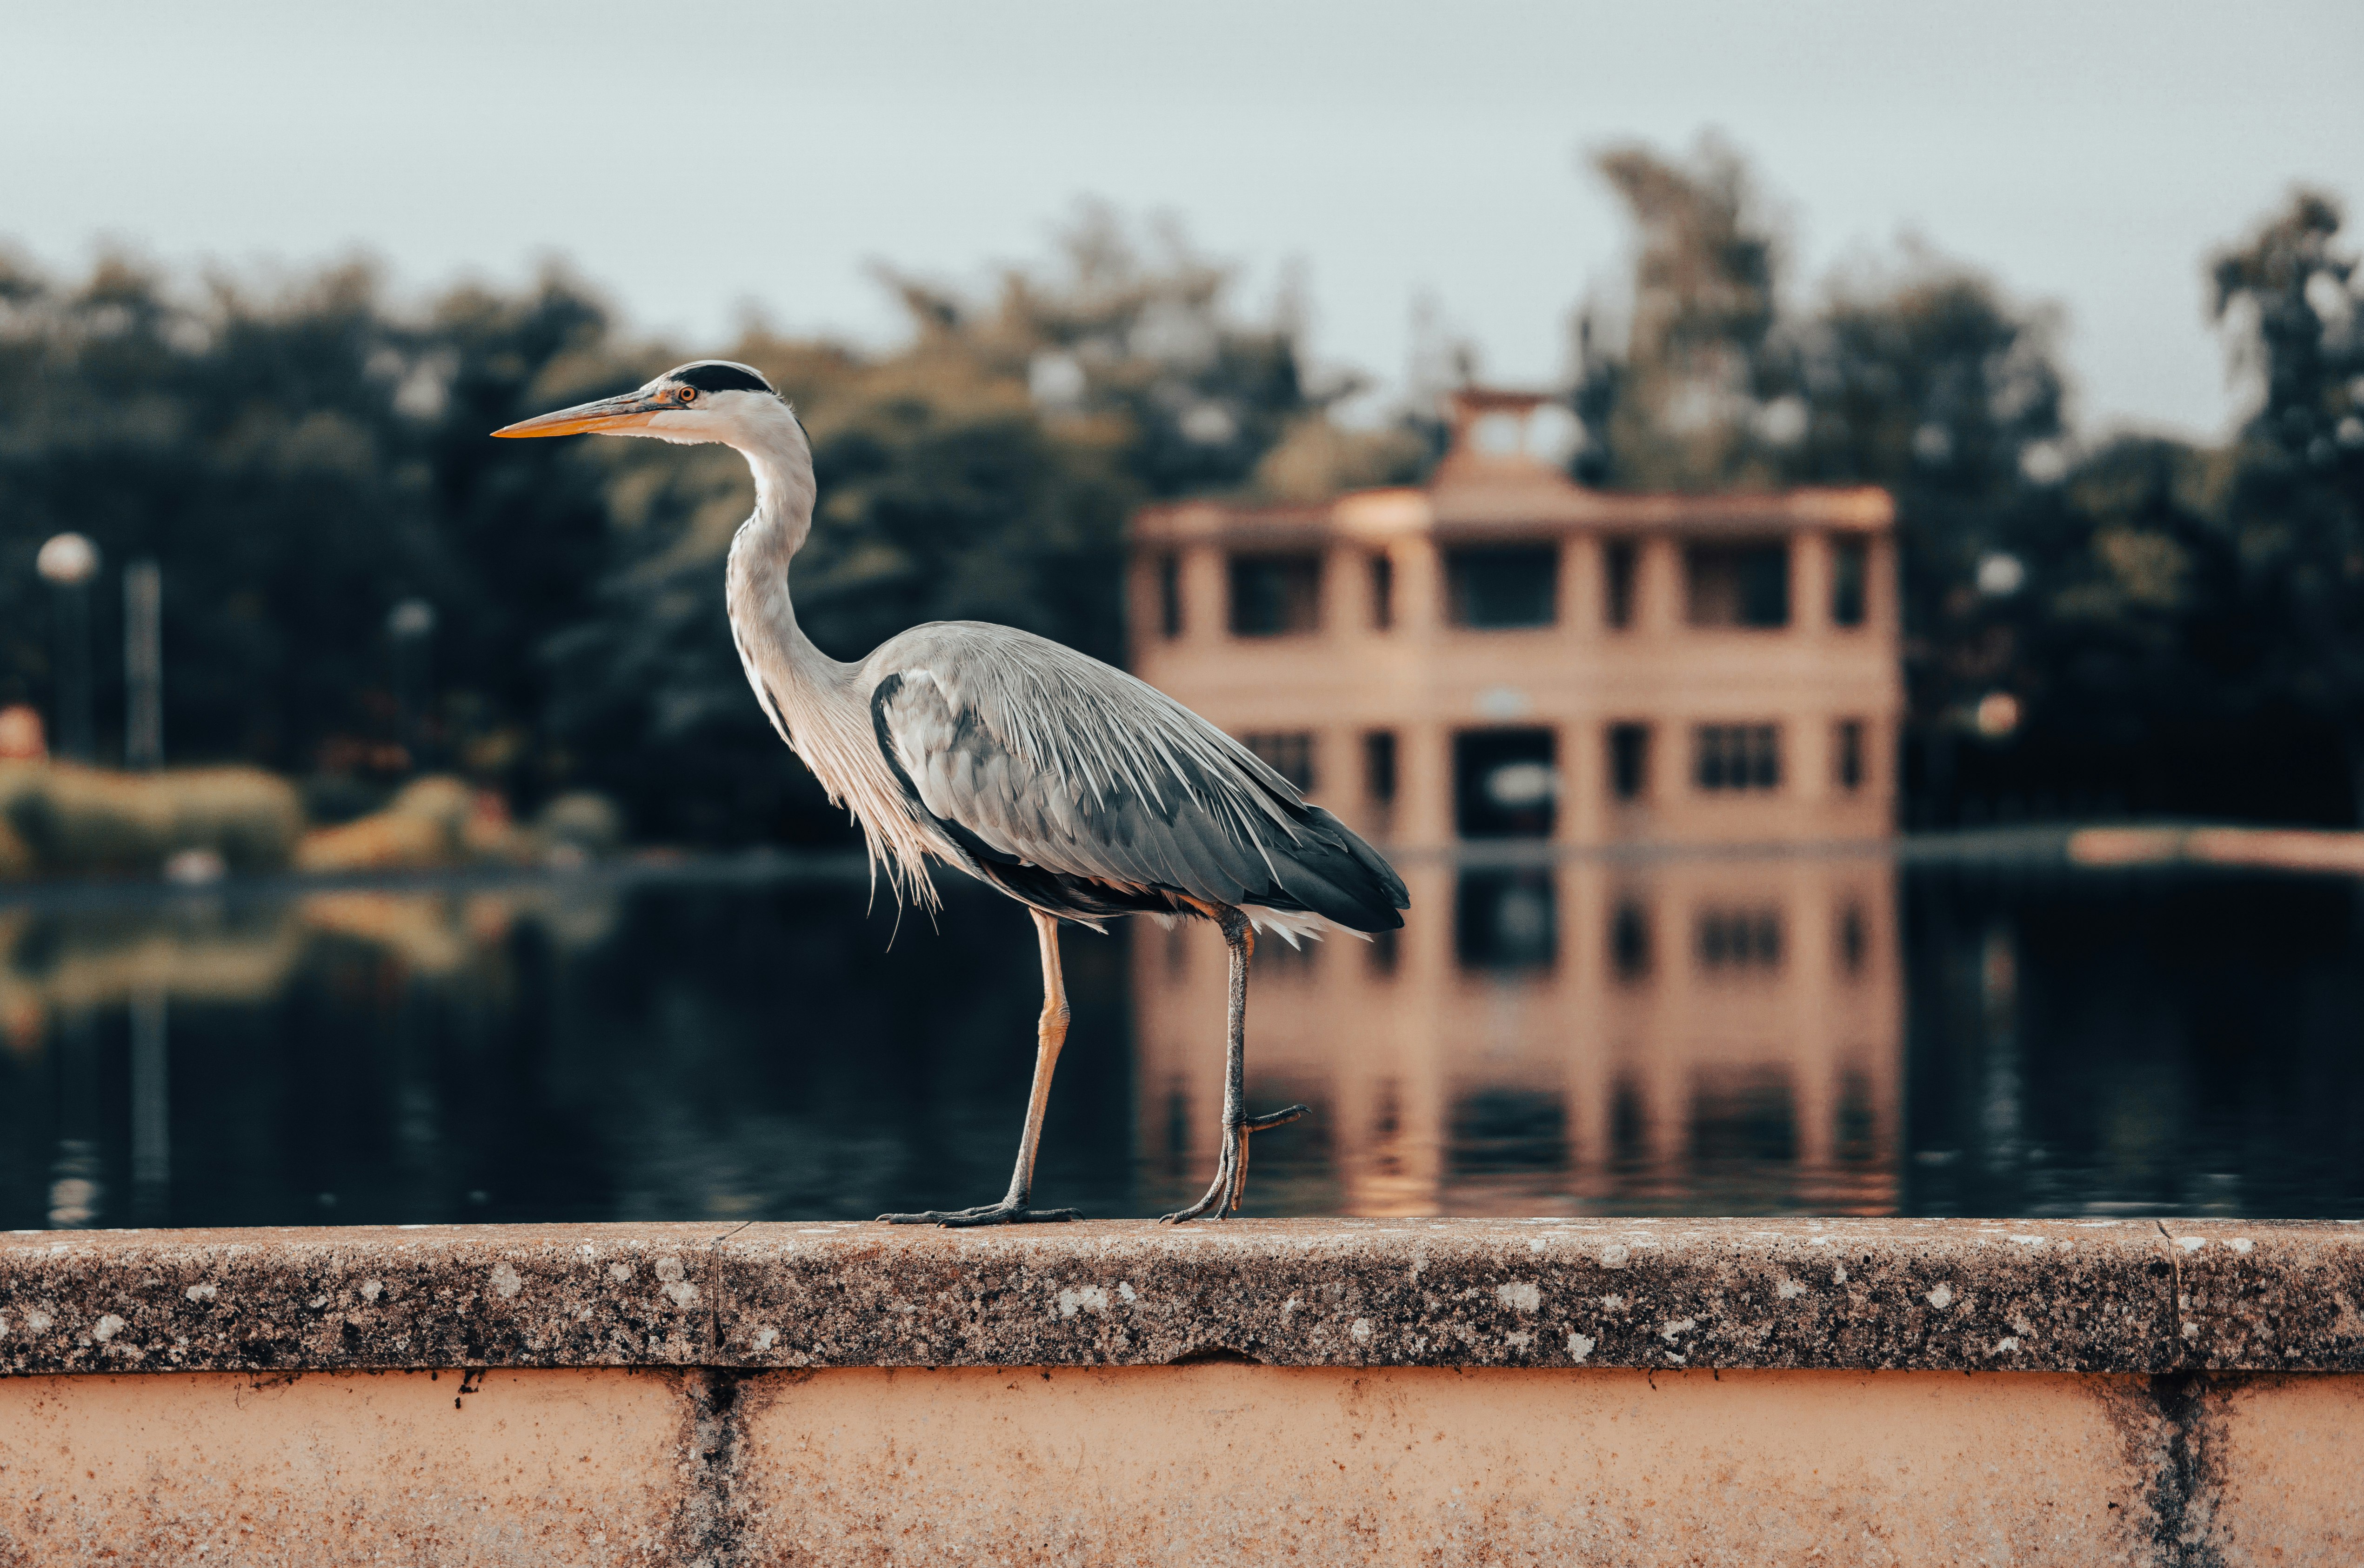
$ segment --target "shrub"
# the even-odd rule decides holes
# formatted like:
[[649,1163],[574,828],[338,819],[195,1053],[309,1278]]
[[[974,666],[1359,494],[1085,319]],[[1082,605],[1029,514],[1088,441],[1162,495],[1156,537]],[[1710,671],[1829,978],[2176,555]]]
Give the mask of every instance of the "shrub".
[[178,770],[135,775],[50,762],[0,766],[0,875],[157,874],[170,856],[184,851],[212,851],[230,871],[251,873],[286,867],[304,825],[296,792],[287,782],[259,769],[234,767]]

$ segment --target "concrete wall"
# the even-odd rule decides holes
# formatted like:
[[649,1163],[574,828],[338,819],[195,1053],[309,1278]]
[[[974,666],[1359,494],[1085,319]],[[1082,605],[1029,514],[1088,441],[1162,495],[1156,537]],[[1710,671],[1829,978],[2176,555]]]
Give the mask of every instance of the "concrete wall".
[[1202,1562],[2347,1562],[2364,1558],[2364,1227],[1841,1221],[1238,1223],[1178,1231],[1114,1224],[979,1236],[837,1226],[495,1228],[0,1238],[0,1563]]

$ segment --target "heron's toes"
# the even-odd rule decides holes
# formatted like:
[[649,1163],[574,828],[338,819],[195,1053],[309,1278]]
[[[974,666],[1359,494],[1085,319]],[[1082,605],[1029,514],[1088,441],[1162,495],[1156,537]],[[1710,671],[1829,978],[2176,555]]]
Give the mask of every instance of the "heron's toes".
[[1308,1105],[1300,1103],[1266,1115],[1244,1118],[1243,1125],[1243,1130],[1250,1133],[1266,1130],[1290,1123],[1310,1114],[1311,1107]]
[[982,1210],[971,1210],[942,1217],[940,1223],[952,1227],[969,1227],[1002,1224],[1062,1223],[1080,1220],[1084,1218],[1078,1208],[1044,1209],[995,1206]]
[[925,1224],[951,1228],[965,1228],[1000,1224],[1071,1222],[1084,1218],[1078,1208],[1038,1209],[1002,1203],[978,1206],[963,1210],[883,1214],[877,1217],[878,1222],[896,1224]]

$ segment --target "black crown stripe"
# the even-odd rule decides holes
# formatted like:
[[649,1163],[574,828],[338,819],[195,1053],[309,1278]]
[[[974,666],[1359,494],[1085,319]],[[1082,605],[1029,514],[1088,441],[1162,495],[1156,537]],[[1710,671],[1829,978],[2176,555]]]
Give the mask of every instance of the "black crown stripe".
[[739,365],[718,361],[708,361],[686,366],[674,373],[670,379],[709,394],[732,389],[774,395],[775,389],[761,376]]

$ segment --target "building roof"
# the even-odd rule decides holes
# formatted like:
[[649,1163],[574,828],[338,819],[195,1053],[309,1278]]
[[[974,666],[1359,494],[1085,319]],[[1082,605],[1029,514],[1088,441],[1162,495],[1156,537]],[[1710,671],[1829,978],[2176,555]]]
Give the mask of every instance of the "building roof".
[[1541,394],[1470,386],[1455,393],[1451,404],[1453,439],[1426,485],[1347,492],[1326,501],[1270,506],[1194,500],[1147,508],[1134,518],[1134,539],[1156,542],[1310,543],[1342,533],[1375,539],[1411,533],[1491,535],[1534,529],[1748,534],[1783,531],[1804,525],[1874,532],[1893,526],[1891,495],[1879,487],[1813,487],[1705,494],[1611,492],[1579,485],[1558,465],[1533,455],[1523,437],[1534,412],[1554,401]]

